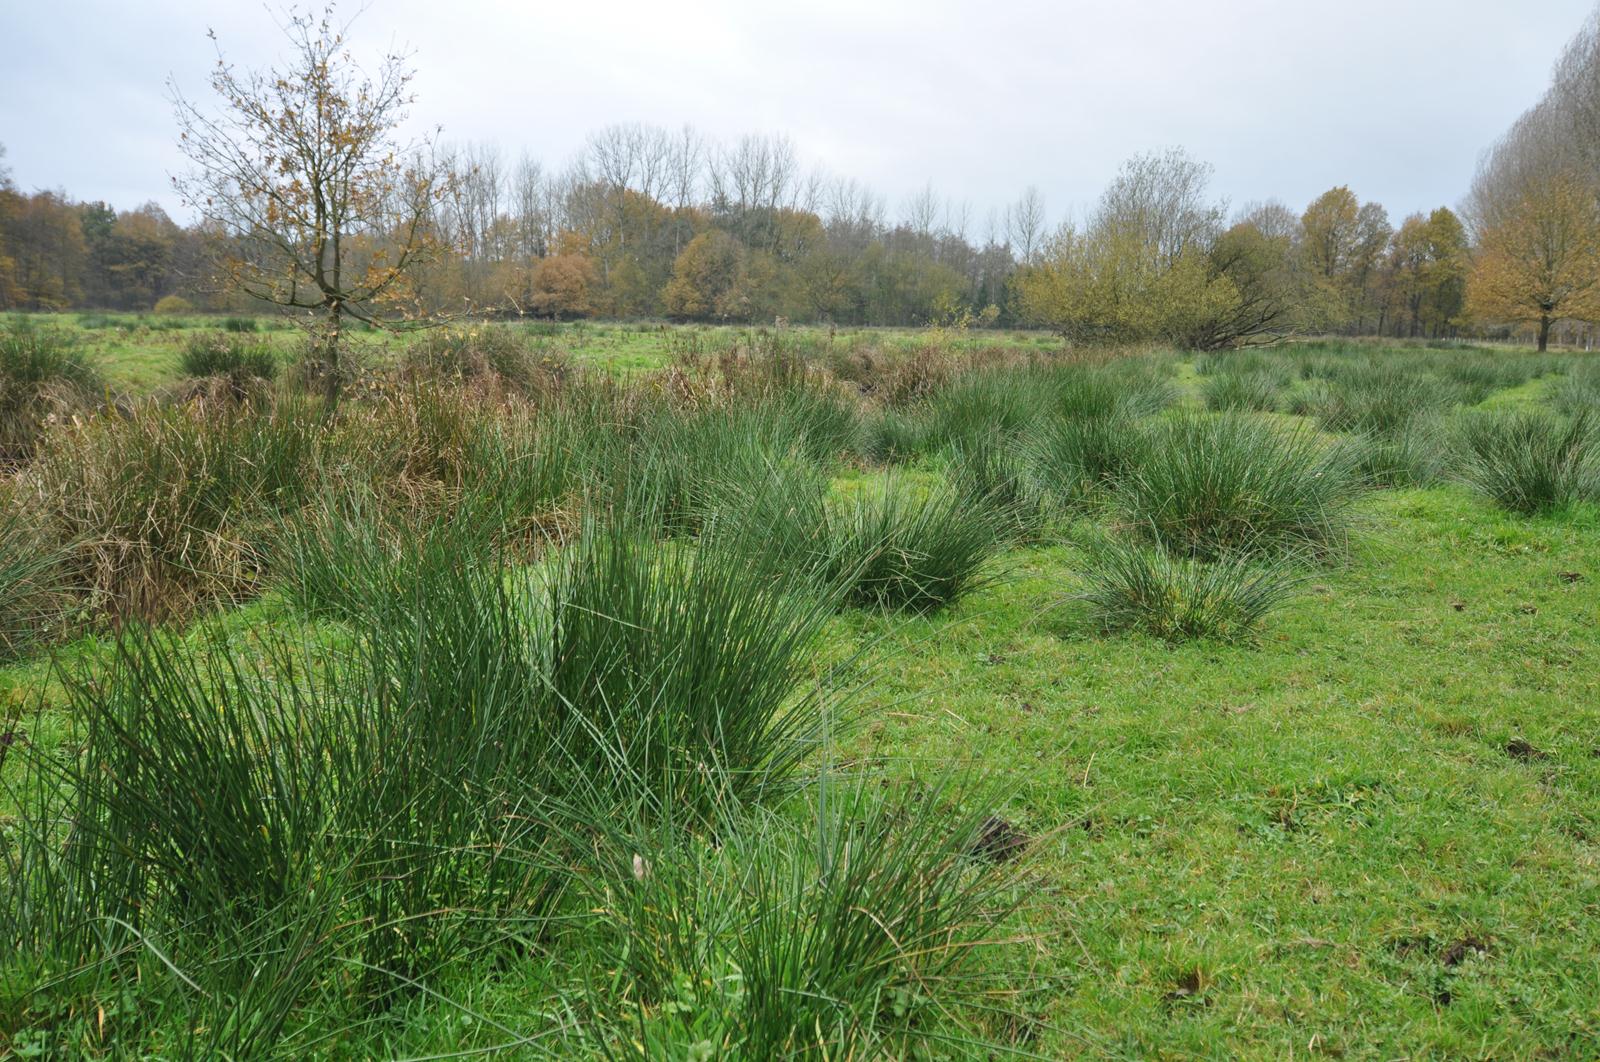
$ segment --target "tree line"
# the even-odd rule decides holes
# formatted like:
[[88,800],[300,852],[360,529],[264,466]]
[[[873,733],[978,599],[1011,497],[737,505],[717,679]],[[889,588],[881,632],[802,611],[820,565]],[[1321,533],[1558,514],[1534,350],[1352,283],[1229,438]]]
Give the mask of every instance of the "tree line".
[[200,234],[177,224],[154,201],[121,213],[105,202],[77,202],[58,191],[20,192],[4,166],[5,148],[0,144],[0,309],[55,310],[79,307],[148,311],[163,297],[188,289],[202,272],[204,256]]
[[[410,282],[425,309],[558,317],[657,317],[701,321],[830,321],[843,324],[902,325],[966,318],[978,324],[1055,324],[1081,335],[1160,335],[1168,325],[1139,319],[1155,302],[1175,306],[1224,277],[1267,299],[1258,308],[1262,328],[1438,336],[1459,330],[1470,251],[1461,222],[1445,207],[1392,228],[1382,207],[1335,187],[1299,214],[1276,202],[1251,207],[1226,225],[1222,207],[1175,200],[1136,220],[1149,181],[1195,180],[1200,191],[1207,168],[1178,153],[1132,160],[1113,185],[1088,228],[1047,229],[1042,198],[1032,188],[973,233],[970,210],[924,189],[892,220],[884,199],[855,182],[802,174],[792,144],[783,137],[748,137],[721,149],[687,128],[674,133],[647,126],[613,126],[594,135],[581,159],[557,174],[526,158],[509,166],[491,146],[442,151],[425,220],[434,252]],[[178,294],[203,307],[247,305],[218,281],[204,223],[179,227],[154,202],[120,213],[104,203],[76,202],[60,191],[22,192],[0,173],[0,308],[38,310],[81,308],[148,310],[164,296]],[[1098,279],[1071,294],[1093,311],[1063,314],[1058,286],[1068,268],[1091,270]],[[1157,255],[1147,275],[1116,256],[1141,253],[1146,238]]]
[[748,136],[724,145],[694,130],[625,123],[594,132],[571,164],[554,170],[527,156],[510,162],[492,145],[451,147],[396,138],[411,102],[405,57],[388,55],[374,78],[361,74],[330,14],[288,22],[296,60],[286,69],[243,73],[220,61],[211,83],[220,108],[201,107],[174,90],[183,150],[194,166],[177,185],[197,219],[181,227],[152,203],[124,213],[54,191],[21,192],[0,166],[0,309],[147,308],[175,295],[204,308],[236,308],[249,298],[326,315],[336,343],[339,319],[463,314],[900,325],[952,322],[1050,327],[1077,341],[1159,341],[1212,350],[1306,332],[1397,336],[1534,335],[1541,345],[1563,328],[1571,340],[1600,314],[1600,26],[1592,20],[1566,50],[1549,93],[1485,157],[1466,203],[1392,221],[1384,207],[1338,185],[1298,210],[1275,200],[1234,210],[1209,195],[1211,168],[1177,148],[1128,160],[1086,218],[1051,226],[1036,188],[982,217],[926,187],[892,212],[886,199],[857,182],[807,168],[786,136]]

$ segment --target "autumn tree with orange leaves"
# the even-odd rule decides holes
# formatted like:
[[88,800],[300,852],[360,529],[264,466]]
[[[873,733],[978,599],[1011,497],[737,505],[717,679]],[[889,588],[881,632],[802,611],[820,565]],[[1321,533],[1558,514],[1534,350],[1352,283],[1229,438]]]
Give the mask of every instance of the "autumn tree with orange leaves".
[[1559,176],[1531,184],[1523,195],[1481,234],[1479,252],[1469,283],[1469,311],[1479,319],[1535,325],[1539,351],[1546,351],[1552,325],[1559,320],[1600,321],[1600,205],[1591,189],[1571,176]]
[[428,219],[445,190],[432,163],[432,142],[402,142],[398,133],[413,99],[409,88],[413,75],[403,55],[387,54],[374,77],[363,73],[352,57],[331,6],[318,15],[289,11],[282,27],[293,51],[286,68],[240,72],[219,55],[210,83],[221,105],[216,112],[204,110],[172,87],[182,149],[193,169],[174,180],[178,191],[214,234],[218,277],[233,289],[279,307],[313,311],[319,366],[330,403],[337,400],[342,375],[341,342],[346,317],[383,327],[414,318],[413,270],[438,249]]

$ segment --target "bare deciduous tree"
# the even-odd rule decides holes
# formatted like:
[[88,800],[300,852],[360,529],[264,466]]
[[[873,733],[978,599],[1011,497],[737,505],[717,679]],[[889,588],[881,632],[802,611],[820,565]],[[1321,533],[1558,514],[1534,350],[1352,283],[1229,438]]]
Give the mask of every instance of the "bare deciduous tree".
[[1005,217],[1007,238],[1019,261],[1029,265],[1036,262],[1043,246],[1046,229],[1046,213],[1043,199],[1036,187],[1030,185],[1018,200],[1008,208]]
[[183,150],[193,169],[174,180],[181,197],[220,234],[218,264],[232,288],[281,307],[316,310],[320,319],[318,347],[330,402],[339,396],[341,331],[346,315],[378,326],[390,323],[409,303],[408,276],[436,246],[427,224],[442,189],[431,163],[431,143],[402,142],[397,133],[410,105],[412,73],[403,54],[387,54],[374,77],[363,74],[346,47],[346,26],[336,25],[331,6],[319,15],[289,13],[282,27],[293,51],[286,68],[239,72],[219,54],[210,84],[222,104],[217,112],[203,109],[170,85]]

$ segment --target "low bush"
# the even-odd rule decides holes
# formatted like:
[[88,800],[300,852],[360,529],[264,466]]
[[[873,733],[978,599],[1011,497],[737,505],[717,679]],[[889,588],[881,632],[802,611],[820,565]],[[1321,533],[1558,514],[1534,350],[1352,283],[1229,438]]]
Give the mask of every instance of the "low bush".
[[158,299],[154,305],[153,312],[158,315],[168,317],[190,314],[194,312],[194,306],[190,301],[180,296],[169,294]]
[[1160,544],[1181,555],[1213,560],[1232,553],[1333,548],[1342,543],[1347,533],[1350,507],[1362,488],[1353,448],[1328,444],[1305,430],[1286,430],[1253,415],[1232,413],[1215,415],[1183,414],[1156,424],[1147,433],[1138,467],[1118,481],[1118,503],[1125,520]]
[[784,388],[766,397],[761,404],[768,409],[775,422],[774,434],[777,439],[788,440],[814,461],[824,463],[861,450],[862,427],[860,409],[856,402],[832,390],[816,385],[803,385]]
[[394,504],[419,509],[446,505],[461,494],[481,471],[480,462],[496,429],[496,407],[468,389],[430,387],[412,379],[367,401],[344,403],[330,426],[328,475],[341,481],[367,484]]
[[1469,486],[1504,509],[1523,514],[1545,513],[1584,499],[1600,498],[1600,421],[1586,411],[1570,418],[1538,410],[1482,411],[1462,420],[1457,433],[1461,477]]
[[1095,548],[1087,577],[1089,585],[1077,598],[1086,606],[1091,623],[1103,631],[1139,631],[1171,642],[1202,638],[1237,642],[1256,635],[1262,619],[1292,596],[1299,581],[1283,559],[1260,561],[1240,555],[1224,556],[1209,562],[1173,556],[1161,548],[1105,542]]

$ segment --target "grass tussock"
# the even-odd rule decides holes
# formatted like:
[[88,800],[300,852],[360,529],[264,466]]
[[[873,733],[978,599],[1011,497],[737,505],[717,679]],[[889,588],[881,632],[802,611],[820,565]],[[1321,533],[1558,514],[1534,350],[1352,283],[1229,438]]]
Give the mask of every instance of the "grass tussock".
[[1237,553],[1333,549],[1345,542],[1351,505],[1362,489],[1352,450],[1300,430],[1287,430],[1269,421],[1242,414],[1201,415],[1183,414],[1155,424],[1147,433],[1139,466],[1119,481],[1116,502],[1124,519],[1157,543],[1181,555],[1210,560]]
[[0,329],[0,470],[31,458],[47,425],[62,421],[89,405],[103,386],[99,372],[67,333],[56,328],[38,327],[25,318],[13,318]]
[[[922,1049],[953,1035],[979,1037],[988,1007],[983,982],[965,973],[1014,903],[1007,872],[973,857],[976,812],[945,819],[942,794],[907,801],[816,791],[791,804],[837,707],[817,668],[820,635],[834,607],[829,595],[774,583],[760,559],[711,538],[695,545],[641,539],[636,524],[591,525],[549,564],[518,568],[459,539],[462,523],[440,522],[403,580],[358,547],[320,542],[322,567],[345,569],[337,587],[366,606],[326,612],[315,595],[295,599],[351,626],[353,639],[281,623],[245,644],[184,640],[131,627],[118,640],[113,667],[93,682],[63,676],[83,755],[21,754],[12,823],[0,878],[0,1031],[44,1049],[112,1042],[149,1053],[239,1057],[315,1053],[329,1042],[360,1043],[362,1053],[399,1054],[384,1016],[443,997],[439,988],[516,968],[549,985],[549,999],[587,1008],[585,1020],[549,1029],[585,1049],[651,1055],[654,1046],[711,1043],[764,1056],[831,1054],[842,1046]],[[127,996],[140,1006],[108,1013],[94,1001]]]
[[1449,462],[1449,443],[1445,422],[1431,417],[1421,416],[1408,421],[1397,430],[1386,433],[1363,436],[1356,441],[1357,469],[1375,487],[1427,487],[1437,483],[1445,476]]
[[256,380],[271,380],[276,377],[280,366],[278,353],[270,342],[256,338],[250,330],[229,329],[218,333],[193,333],[185,337],[180,359],[180,367],[185,376],[193,378],[224,377],[240,388]]
[[52,525],[58,541],[70,544],[71,577],[94,607],[122,616],[158,617],[181,613],[200,601],[250,592],[260,575],[262,535],[269,519],[304,504],[318,464],[323,421],[313,404],[289,400],[264,409],[196,404],[178,406],[140,405],[121,418],[94,418],[52,435],[17,493]]
[[1026,462],[1038,490],[1066,509],[1081,508],[1099,499],[1141,464],[1147,441],[1136,419],[1125,411],[1115,410],[1105,415],[1065,417],[1046,425],[1024,442]]
[[619,971],[619,1001],[591,1000],[593,1007],[621,1004],[629,1016],[621,1028],[602,1026],[596,1047],[616,1057],[654,1059],[696,1055],[757,1058],[916,1057],[934,1045],[965,1051],[995,1049],[984,1012],[990,1008],[982,961],[1016,901],[1014,869],[976,856],[985,822],[981,816],[955,810],[964,796],[975,808],[986,805],[947,783],[928,791],[876,794],[859,781],[826,779],[827,802],[807,809],[806,821],[766,813],[744,819],[718,845],[673,834],[612,832],[602,849],[602,872],[587,883],[591,906],[605,914],[599,927],[603,967]]
[[533,343],[527,333],[505,325],[473,324],[449,326],[427,330],[406,347],[401,366],[410,377],[442,384],[491,383],[520,394],[532,396],[546,395],[558,391],[577,372],[569,359],[549,346]]
[[1560,413],[1570,416],[1585,414],[1592,416],[1600,414],[1600,360],[1589,359],[1573,365],[1551,388],[1548,401]]
[[0,664],[13,659],[33,644],[47,639],[63,605],[60,565],[63,559],[62,552],[27,514],[14,507],[9,490],[0,485]]
[[1595,416],[1587,412],[1570,417],[1533,410],[1481,412],[1462,421],[1457,434],[1461,478],[1473,489],[1509,511],[1525,514],[1548,513],[1582,500],[1600,498],[1600,433]]
[[1162,548],[1107,542],[1094,548],[1086,589],[1076,596],[1094,627],[1107,632],[1136,631],[1171,642],[1199,639],[1241,643],[1256,636],[1265,617],[1292,597],[1299,583],[1286,558],[1263,559],[1234,554],[1209,561],[1173,556]]
[[847,500],[828,506],[814,552],[814,563],[830,586],[843,586],[844,601],[859,607],[921,613],[943,609],[983,584],[985,568],[1001,547],[1006,515],[989,505],[976,504],[960,490],[941,482],[925,485],[893,476]]

